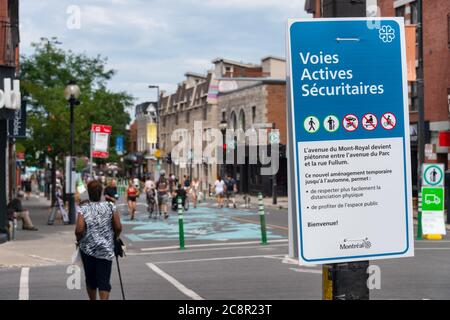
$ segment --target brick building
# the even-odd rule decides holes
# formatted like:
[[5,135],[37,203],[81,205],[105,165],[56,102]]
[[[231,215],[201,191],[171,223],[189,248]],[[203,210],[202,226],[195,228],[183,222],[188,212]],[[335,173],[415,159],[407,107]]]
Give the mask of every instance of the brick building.
[[[423,19],[423,55],[424,77],[424,94],[425,126],[426,133],[425,137],[426,149],[432,152],[426,152],[426,162],[433,162],[446,163],[448,168],[449,163],[448,148],[440,147],[438,141],[439,132],[450,131],[449,113],[450,105],[450,1],[435,1],[423,0]],[[367,9],[371,6],[378,6],[378,15],[386,17],[400,16],[405,18],[405,25],[417,24],[419,14],[417,0],[366,0]],[[418,141],[417,137],[418,107],[417,82],[409,82],[409,100],[411,143],[411,153],[413,185],[416,186],[418,167]],[[324,2],[332,2],[321,0],[307,0],[305,4],[305,10],[317,17],[324,15]]]
[[[279,130],[281,151],[279,159],[279,169],[277,175],[277,194],[287,194],[287,162],[285,152],[287,130],[286,125],[286,88],[285,59],[275,57],[267,57],[261,60],[260,73],[251,78],[237,77],[228,77],[228,73],[218,78],[219,82],[218,108],[221,113],[221,119],[225,119],[230,129],[241,129],[245,132],[262,128],[270,128],[274,127]],[[250,152],[257,152],[249,147],[250,141],[246,138],[245,145],[245,156],[245,163],[238,163],[237,158],[239,150],[235,147],[234,163],[228,163],[222,173],[232,173],[238,183],[239,190],[244,193],[254,193],[261,192],[268,196],[272,194],[272,176],[262,175],[261,170],[262,166],[260,162],[253,164],[249,163]],[[237,138],[235,138],[233,145],[237,145]]]
[[[16,79],[19,62],[19,0],[0,0],[0,89],[4,91],[4,83],[5,79]],[[15,164],[15,148],[14,141],[8,139],[8,120],[14,116],[15,110],[5,106],[4,99],[0,108],[0,153],[2,156],[0,158],[0,243],[4,242],[7,238],[7,224],[6,215],[7,195],[12,196],[15,188],[15,183],[11,183],[15,180],[16,175]]]

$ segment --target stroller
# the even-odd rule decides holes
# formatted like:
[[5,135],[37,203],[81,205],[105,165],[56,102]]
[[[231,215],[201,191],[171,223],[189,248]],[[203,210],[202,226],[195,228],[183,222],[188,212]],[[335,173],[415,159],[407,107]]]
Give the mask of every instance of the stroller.
[[146,192],[147,211],[149,215],[149,218],[151,218],[154,212],[155,212],[155,219],[157,216],[157,211],[156,213],[155,210],[157,207],[156,198],[157,200],[156,191],[153,189],[150,190]]
[[172,204],[171,206],[173,211],[177,211],[178,207],[178,197],[181,197],[182,206],[186,212],[189,208],[189,201],[188,199],[186,190],[184,190],[180,185],[179,188],[175,191],[175,195],[172,198]]

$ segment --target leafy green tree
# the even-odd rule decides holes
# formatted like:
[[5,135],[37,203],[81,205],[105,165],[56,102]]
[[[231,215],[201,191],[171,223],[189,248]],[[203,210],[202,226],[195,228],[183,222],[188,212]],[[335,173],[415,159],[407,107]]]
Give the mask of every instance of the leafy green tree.
[[100,56],[93,57],[60,48],[59,43],[56,38],[48,39],[42,38],[40,42],[31,44],[35,52],[29,56],[21,56],[20,68],[21,90],[28,104],[27,127],[29,136],[23,143],[27,154],[35,155],[37,151],[48,156],[54,161],[59,157],[61,166],[63,158],[70,153],[70,109],[64,97],[64,89],[69,82],[74,80],[81,89],[80,105],[75,106],[74,115],[74,142],[76,156],[89,156],[90,148],[90,129],[92,123],[111,125],[113,129],[110,146],[110,162],[119,161],[114,149],[114,142],[117,135],[126,136],[126,126],[131,121],[127,109],[131,107],[134,101],[133,97],[125,92],[113,92],[106,88],[107,81],[115,75],[115,71],[107,68],[107,59]]

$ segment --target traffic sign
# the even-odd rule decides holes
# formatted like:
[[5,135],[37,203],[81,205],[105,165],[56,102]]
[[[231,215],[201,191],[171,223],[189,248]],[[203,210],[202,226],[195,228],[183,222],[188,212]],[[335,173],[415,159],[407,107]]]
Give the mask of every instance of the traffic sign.
[[392,113],[388,112],[384,114],[383,113],[381,120],[381,124],[383,128],[387,130],[391,130],[394,129],[397,123],[397,121],[395,115]]
[[439,186],[443,187],[444,185],[444,164],[423,164],[422,167],[422,185],[425,186]]
[[430,187],[426,187],[422,188],[422,210],[425,211],[444,211],[444,188],[439,188],[441,187],[436,188]]
[[304,121],[304,129],[309,133],[316,133],[320,128],[320,122],[318,118],[314,116],[307,116]]
[[367,114],[363,116],[362,120],[362,124],[363,128],[369,131],[375,130],[378,124],[378,120],[376,116],[375,115],[371,113],[367,113]]
[[269,140],[271,144],[281,143],[280,142],[280,137],[279,132],[271,132],[269,135]]
[[332,115],[327,115],[329,116],[325,117],[323,124],[326,131],[330,132],[331,133],[336,132],[339,128],[339,120],[336,116]]
[[[404,23],[402,18],[337,18],[332,19],[310,19],[290,20],[287,25],[288,73],[290,97],[287,109],[289,113],[290,171],[289,191],[295,198],[290,208],[295,226],[290,225],[290,230],[297,230],[297,247],[300,264],[321,264],[414,256],[408,98]],[[387,130],[376,129],[382,116],[388,113],[395,116]],[[330,114],[338,119],[344,130],[336,130],[331,134],[328,122]],[[319,118],[325,130],[319,130]]]
[[358,118],[353,114],[348,114],[343,117],[343,126],[346,131],[352,132],[356,130],[358,128],[359,124]]

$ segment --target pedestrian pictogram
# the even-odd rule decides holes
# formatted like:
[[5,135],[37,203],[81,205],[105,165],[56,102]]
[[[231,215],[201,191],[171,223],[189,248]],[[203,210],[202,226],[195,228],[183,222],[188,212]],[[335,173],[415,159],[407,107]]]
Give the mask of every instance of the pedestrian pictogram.
[[350,132],[355,131],[358,127],[359,123],[358,119],[355,115],[351,114],[347,115],[346,115],[343,120],[343,125],[344,129]]
[[383,115],[381,119],[381,124],[383,128],[387,130],[391,130],[394,128],[395,128],[397,121],[395,115],[392,113],[389,112],[384,114]]
[[444,169],[442,164],[424,164],[423,171],[423,185],[428,186],[442,186],[444,185],[443,180],[444,182]]
[[369,113],[365,115],[364,115],[362,119],[362,124],[363,128],[369,131],[375,130],[378,124],[378,120],[376,116],[373,114]]
[[320,123],[318,118],[314,116],[309,116],[305,119],[304,123],[304,127],[305,129],[308,133],[315,133],[319,130],[320,126]]
[[332,115],[329,115],[324,119],[324,123],[323,124],[326,131],[331,132],[329,133],[335,132],[339,129],[340,123],[339,125],[339,120],[336,116]]

